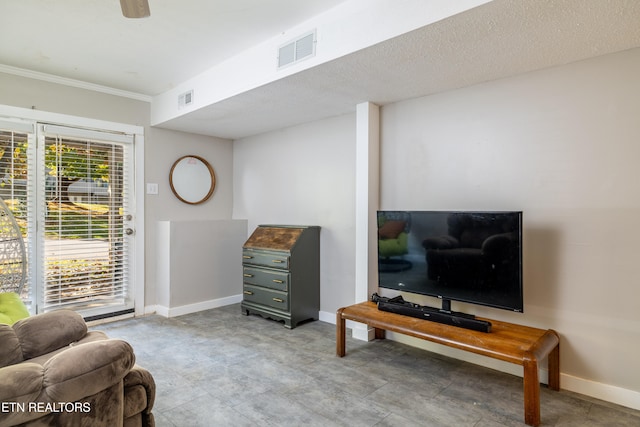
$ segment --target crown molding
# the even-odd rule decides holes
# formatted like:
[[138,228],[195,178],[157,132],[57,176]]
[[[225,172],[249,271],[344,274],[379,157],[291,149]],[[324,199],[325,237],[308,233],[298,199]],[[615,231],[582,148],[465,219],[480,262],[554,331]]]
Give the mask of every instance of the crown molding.
[[100,85],[78,80],[67,78],[45,73],[25,69],[2,64],[0,64],[0,72],[43,81],[73,87],[94,91],[111,95],[118,96],[151,103],[153,97],[146,95],[134,92],[122,90]]

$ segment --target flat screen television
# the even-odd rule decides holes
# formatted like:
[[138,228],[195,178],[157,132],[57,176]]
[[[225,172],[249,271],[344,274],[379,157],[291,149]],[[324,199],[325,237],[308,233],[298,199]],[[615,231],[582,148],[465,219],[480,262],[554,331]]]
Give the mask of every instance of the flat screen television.
[[436,297],[442,300],[442,311],[450,312],[452,300],[519,312],[523,311],[522,248],[522,212],[428,211],[378,211],[378,265],[379,287]]

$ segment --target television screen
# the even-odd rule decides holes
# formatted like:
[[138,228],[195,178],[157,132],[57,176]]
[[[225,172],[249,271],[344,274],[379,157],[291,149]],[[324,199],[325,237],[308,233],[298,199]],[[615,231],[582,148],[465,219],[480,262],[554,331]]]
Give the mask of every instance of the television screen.
[[522,269],[522,212],[378,211],[378,259],[379,287],[437,297],[443,299],[443,308],[449,307],[452,300],[482,305],[519,312],[523,312]]

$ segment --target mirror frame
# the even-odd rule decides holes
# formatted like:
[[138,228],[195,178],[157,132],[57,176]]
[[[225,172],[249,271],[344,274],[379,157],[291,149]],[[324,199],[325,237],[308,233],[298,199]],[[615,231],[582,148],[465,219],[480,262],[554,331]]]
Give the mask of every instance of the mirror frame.
[[[207,160],[197,155],[185,155],[176,160],[172,165],[169,176],[170,187],[174,195],[181,201],[188,204],[195,205],[203,203],[211,197],[214,191],[216,182],[214,170]],[[192,162],[194,160],[201,163],[208,169],[210,181],[208,191],[206,195],[200,199],[196,200],[187,200],[184,194],[180,194],[181,189],[176,187],[174,180],[174,175],[176,171],[176,167],[182,163],[187,161]]]

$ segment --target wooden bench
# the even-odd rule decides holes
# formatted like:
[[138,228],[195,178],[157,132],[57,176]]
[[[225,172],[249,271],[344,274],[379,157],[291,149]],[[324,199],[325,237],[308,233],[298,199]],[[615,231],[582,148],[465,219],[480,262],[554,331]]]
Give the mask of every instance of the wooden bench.
[[488,319],[493,325],[490,333],[479,332],[378,310],[375,303],[369,301],[338,309],[336,316],[337,333],[336,340],[336,349],[338,357],[343,357],[346,351],[345,346],[346,320],[367,324],[375,329],[375,339],[385,338],[385,330],[403,334],[523,366],[524,370],[524,416],[526,424],[536,426],[540,425],[540,386],[538,372],[538,362],[548,357],[548,387],[554,390],[559,390],[559,337],[555,331],[540,329]]

